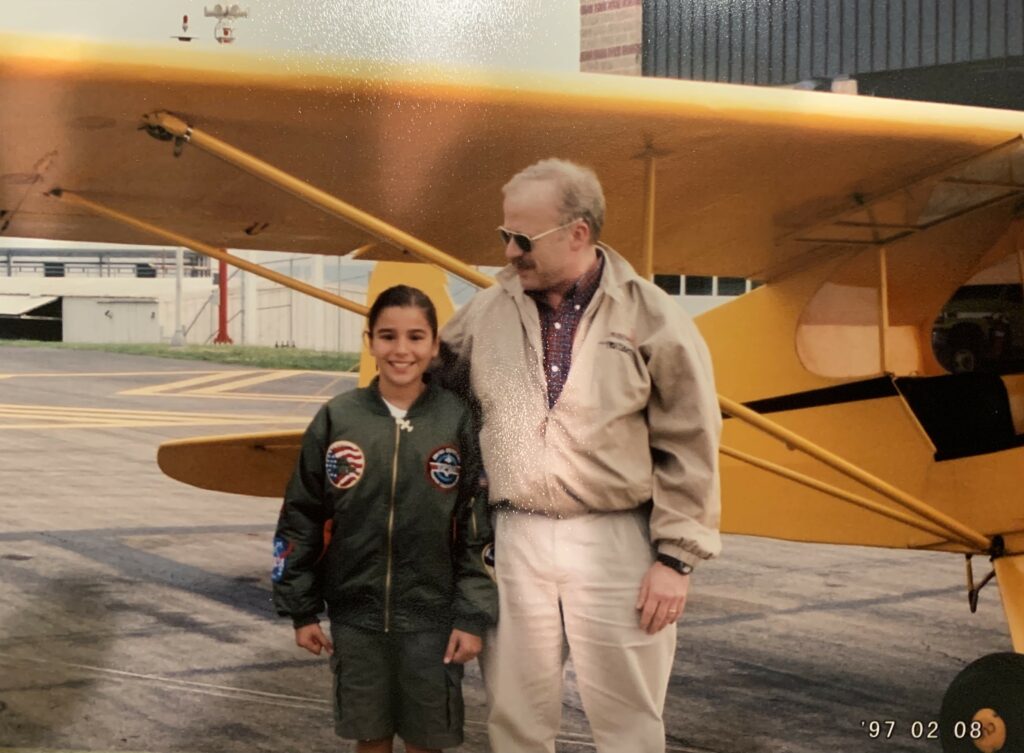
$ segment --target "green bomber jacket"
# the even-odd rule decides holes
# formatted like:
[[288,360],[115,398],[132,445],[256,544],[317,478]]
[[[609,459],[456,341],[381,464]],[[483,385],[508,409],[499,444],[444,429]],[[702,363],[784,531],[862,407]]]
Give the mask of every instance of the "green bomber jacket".
[[429,384],[401,421],[394,418],[381,398],[376,380],[371,385],[335,396],[320,409],[305,433],[297,465],[287,488],[274,539],[273,600],[277,614],[291,617],[296,627],[315,622],[326,604],[330,620],[370,630],[402,632],[459,629],[480,636],[497,619],[497,593],[492,570],[493,541],[485,489],[481,489],[479,451],[470,410],[460,398],[440,386]]

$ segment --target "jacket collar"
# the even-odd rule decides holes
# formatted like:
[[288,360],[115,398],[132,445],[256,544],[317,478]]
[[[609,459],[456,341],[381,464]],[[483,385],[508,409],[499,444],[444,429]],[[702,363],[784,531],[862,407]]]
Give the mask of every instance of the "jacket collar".
[[[379,376],[375,376],[367,387],[363,394],[366,398],[367,407],[375,413],[382,415],[391,416],[390,411],[380,392],[379,385]],[[408,408],[407,418],[415,416],[422,408],[432,400],[438,389],[437,385],[432,380],[425,383],[426,388]]]
[[[622,300],[623,294],[623,289],[627,283],[634,281],[638,276],[628,261],[610,247],[602,243],[598,243],[597,247],[604,256],[605,260],[604,268],[598,287],[599,292],[608,295],[617,300]],[[496,276],[499,285],[512,297],[522,304],[526,296],[514,265],[508,264]]]

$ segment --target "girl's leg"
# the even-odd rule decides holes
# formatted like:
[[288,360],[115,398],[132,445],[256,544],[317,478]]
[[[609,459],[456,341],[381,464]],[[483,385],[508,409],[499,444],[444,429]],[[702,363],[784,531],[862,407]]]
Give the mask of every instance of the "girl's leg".
[[392,753],[393,747],[393,737],[374,740],[359,740],[356,744],[356,753]]
[[441,749],[427,748],[422,748],[407,742],[406,741],[405,746],[406,753],[442,753]]

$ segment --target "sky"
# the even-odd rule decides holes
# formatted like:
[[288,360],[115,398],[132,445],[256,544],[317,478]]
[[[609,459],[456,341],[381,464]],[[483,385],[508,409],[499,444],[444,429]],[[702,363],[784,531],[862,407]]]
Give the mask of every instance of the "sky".
[[[478,67],[564,71],[579,71],[579,0],[250,0],[238,3],[250,16],[235,23],[236,42],[225,50],[304,52],[394,62],[422,61]],[[189,34],[198,37],[189,46],[218,48],[213,32],[217,19],[203,17],[204,6],[212,9],[215,3],[183,0],[0,0],[0,32],[47,33],[160,45],[182,45],[170,37],[181,33],[182,15],[189,15]]]

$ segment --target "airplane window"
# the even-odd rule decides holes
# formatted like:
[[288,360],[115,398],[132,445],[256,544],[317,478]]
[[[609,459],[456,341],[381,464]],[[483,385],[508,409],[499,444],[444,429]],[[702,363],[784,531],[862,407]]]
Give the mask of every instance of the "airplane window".
[[670,295],[680,295],[681,291],[681,277],[677,275],[660,275],[656,274],[654,277],[654,283],[663,290]]
[[711,295],[713,291],[713,278],[709,276],[688,276],[685,277],[685,291],[686,295]]
[[734,277],[719,277],[717,281],[718,287],[718,295],[725,296],[736,296],[741,295],[746,292],[746,279]]
[[1024,297],[1020,283],[1006,284],[973,284],[960,287],[942,309],[932,329],[932,345],[936,358],[944,368],[953,373],[1008,373],[1024,371]]

